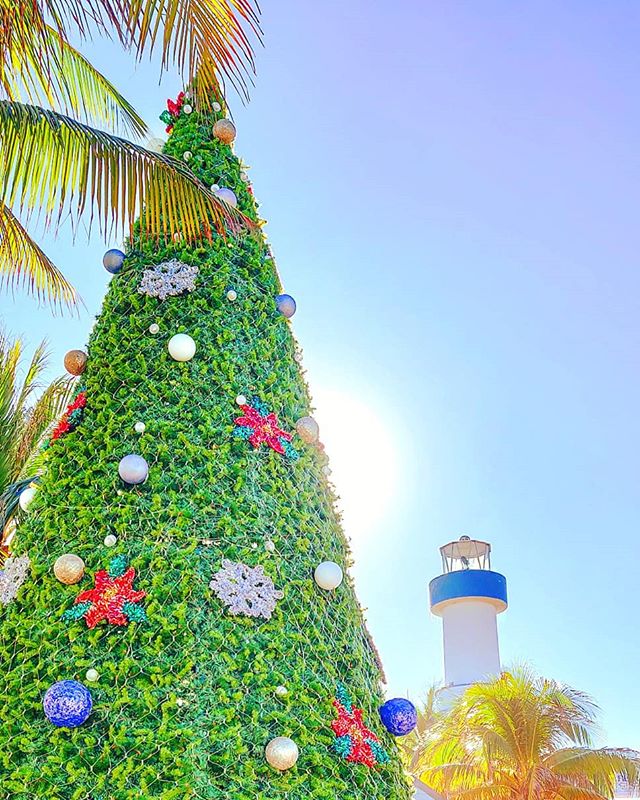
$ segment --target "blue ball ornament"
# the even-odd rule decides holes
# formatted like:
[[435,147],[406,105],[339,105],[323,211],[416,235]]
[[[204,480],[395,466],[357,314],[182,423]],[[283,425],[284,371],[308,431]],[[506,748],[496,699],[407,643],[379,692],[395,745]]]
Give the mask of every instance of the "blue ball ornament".
[[90,715],[92,708],[92,699],[90,691],[80,682],[73,680],[62,680],[51,685],[44,696],[42,703],[45,715],[50,722],[57,727],[66,728],[74,728],[84,723]]
[[417,724],[417,712],[415,706],[409,700],[402,698],[393,698],[384,703],[379,709],[379,713],[382,723],[389,733],[395,736],[404,736],[413,731]]
[[296,303],[293,297],[287,294],[280,294],[275,297],[277,311],[287,318],[291,318],[296,313]]
[[120,272],[124,264],[125,254],[118,249],[110,249],[103,255],[103,265],[107,271],[113,274],[116,274]]

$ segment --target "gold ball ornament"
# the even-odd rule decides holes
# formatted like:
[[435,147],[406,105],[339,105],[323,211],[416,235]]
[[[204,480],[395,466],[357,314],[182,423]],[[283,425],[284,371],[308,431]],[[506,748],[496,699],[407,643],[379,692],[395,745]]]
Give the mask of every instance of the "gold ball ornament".
[[269,742],[265,750],[265,757],[270,766],[280,771],[286,771],[295,765],[299,756],[299,751],[298,747],[294,741],[287,737],[276,737]]
[[62,583],[68,585],[74,584],[79,582],[83,576],[85,567],[83,560],[79,557],[73,554],[64,554],[57,559],[53,568],[56,578]]
[[213,134],[220,142],[227,144],[231,144],[236,137],[236,129],[234,124],[230,120],[224,119],[220,119],[213,125]]
[[303,441],[308,444],[314,444],[318,442],[319,436],[319,427],[316,421],[310,416],[303,416],[296,423],[296,429],[298,434]]
[[64,357],[64,367],[69,373],[75,376],[79,376],[85,371],[88,358],[87,354],[81,350],[69,350]]

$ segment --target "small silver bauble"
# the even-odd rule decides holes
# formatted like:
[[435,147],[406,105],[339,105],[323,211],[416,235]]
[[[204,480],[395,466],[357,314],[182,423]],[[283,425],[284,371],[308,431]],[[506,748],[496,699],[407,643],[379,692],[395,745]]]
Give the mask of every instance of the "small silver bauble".
[[319,436],[319,426],[313,417],[306,415],[297,420],[296,425],[296,429],[298,434],[303,441],[308,444],[314,444],[318,442]]
[[96,682],[99,678],[99,674],[97,670],[93,668],[89,668],[86,672],[85,676],[87,681],[92,682]]
[[216,183],[215,183],[211,185],[211,191],[215,194],[220,188],[220,186]]
[[104,539],[104,545],[108,547],[112,547],[116,545],[117,541],[117,537],[113,534],[108,534]]
[[149,327],[149,332],[154,335],[158,333],[160,329],[159,325],[156,323],[152,323]]
[[121,479],[126,483],[133,485],[141,484],[147,479],[149,470],[147,462],[142,456],[135,454],[131,454],[122,458],[119,464],[118,471]]
[[185,703],[184,699],[180,698],[179,697],[176,701],[176,703],[178,707],[182,707]]
[[187,162],[192,159],[192,155],[191,151],[185,151],[183,154],[183,159],[186,163]]
[[215,113],[216,111],[216,113],[221,111],[221,106],[218,102],[214,102],[213,104],[212,102],[212,108]]
[[332,472],[330,467],[328,466],[324,466],[322,469],[323,474],[326,476],[332,475],[331,474]]
[[337,563],[330,561],[326,561],[319,564],[314,571],[314,580],[320,588],[330,591],[337,588],[342,583],[343,577],[343,572],[341,568]]
[[183,105],[182,110],[185,114],[191,114],[193,110],[192,106],[187,104],[188,105]]
[[274,768],[280,771],[284,771],[294,766],[298,759],[299,755],[299,750],[295,742],[288,737],[276,737],[269,742],[265,750],[265,756],[268,763]]
[[139,434],[143,434],[145,432],[146,426],[144,422],[140,421],[139,421],[135,423],[134,428],[135,432]]
[[237,198],[234,192],[230,189],[226,187],[219,187],[215,192],[216,196],[221,199],[229,205],[235,208],[237,205]]
[[228,300],[234,302],[237,298],[237,292],[234,290],[229,290],[226,295]]
[[266,540],[265,543],[265,549],[269,552],[274,552],[276,548],[275,543],[271,540]]
[[283,697],[287,695],[288,694],[288,690],[286,686],[282,685],[281,685],[277,687],[276,686],[275,693],[278,697]]
[[242,406],[247,404],[247,398],[243,395],[239,394],[236,398],[236,403],[238,406]]

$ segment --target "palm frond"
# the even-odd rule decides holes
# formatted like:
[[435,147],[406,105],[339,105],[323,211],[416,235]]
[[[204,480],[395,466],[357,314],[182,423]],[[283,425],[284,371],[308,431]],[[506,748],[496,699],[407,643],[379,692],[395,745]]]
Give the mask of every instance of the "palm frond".
[[115,131],[121,131],[129,135],[138,136],[147,133],[147,126],[132,106],[104,76],[75,48],[56,30],[50,27],[30,26],[19,30],[21,35],[8,42],[6,48],[0,51],[0,82],[9,100],[17,101],[26,100],[31,103],[40,104],[45,103],[58,111],[70,114],[86,123],[105,125]]
[[44,225],[59,224],[66,214],[75,229],[80,219],[86,219],[88,230],[96,214],[101,232],[109,236],[121,231],[132,234],[136,217],[140,211],[140,232],[144,235],[167,238],[178,231],[187,242],[211,237],[211,226],[222,232],[229,226],[236,229],[243,224],[254,227],[242,214],[212,194],[183,162],[162,154],[151,152],[140,146],[80,123],[63,115],[34,106],[2,101],[0,105],[0,144],[3,153],[4,169],[0,177],[0,195],[8,206],[18,206],[28,221],[36,210]]
[[60,306],[74,307],[79,300],[75,290],[53,263],[29,235],[7,205],[0,204],[0,286],[23,286],[29,292],[41,300],[46,299],[55,307]]

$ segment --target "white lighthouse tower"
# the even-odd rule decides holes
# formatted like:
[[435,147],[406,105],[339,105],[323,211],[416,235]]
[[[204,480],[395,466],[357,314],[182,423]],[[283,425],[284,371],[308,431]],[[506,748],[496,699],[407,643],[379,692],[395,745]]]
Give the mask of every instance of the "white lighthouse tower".
[[500,675],[501,669],[496,616],[507,609],[506,577],[491,570],[491,544],[463,536],[457,541],[451,542],[440,548],[443,565],[443,573],[431,581],[429,587],[431,612],[442,618],[443,630],[445,686],[441,698],[445,706],[470,685]]

